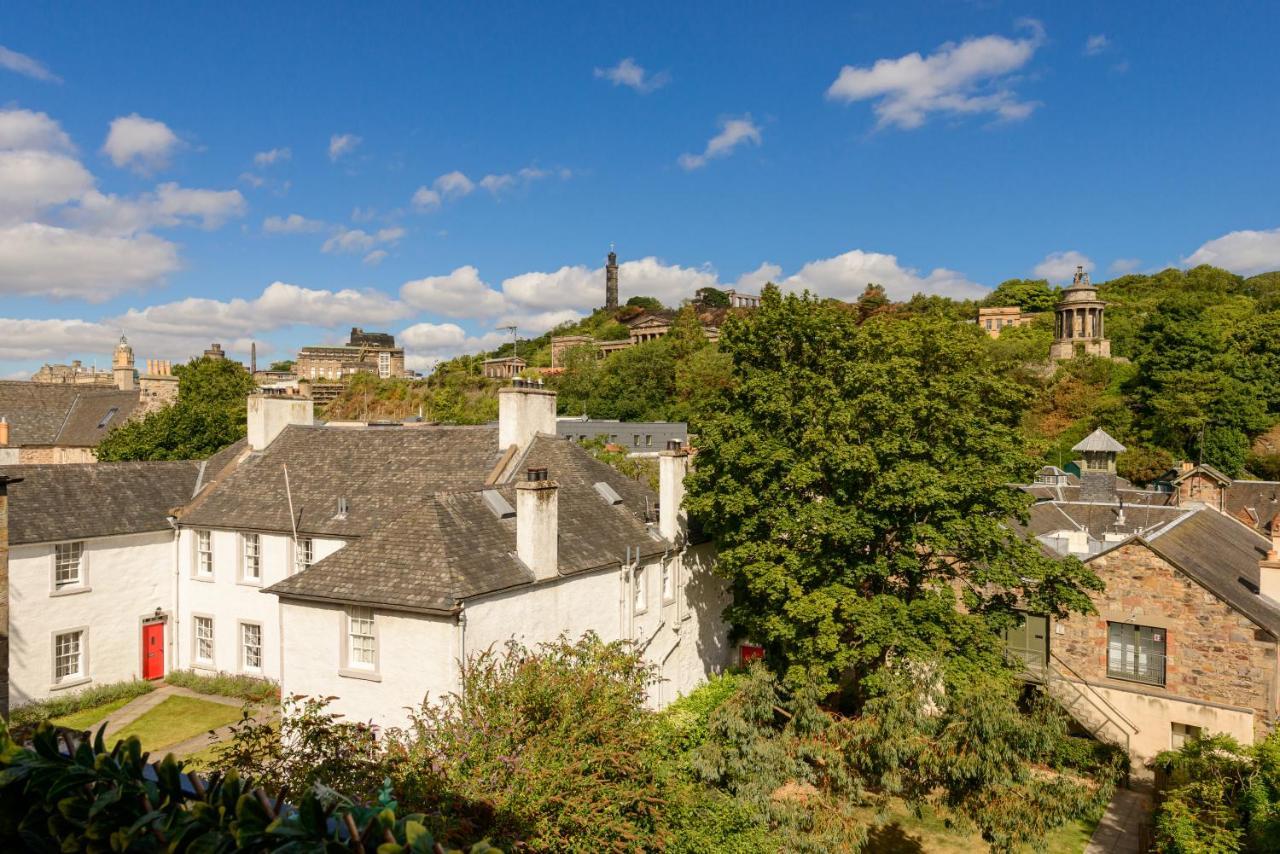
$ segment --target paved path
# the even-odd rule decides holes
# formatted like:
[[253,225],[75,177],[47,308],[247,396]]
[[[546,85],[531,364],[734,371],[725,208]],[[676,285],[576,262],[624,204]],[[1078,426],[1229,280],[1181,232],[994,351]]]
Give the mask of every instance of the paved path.
[[1151,813],[1152,801],[1150,796],[1130,789],[1117,788],[1112,800],[1085,850],[1085,854],[1140,854],[1139,841],[1139,826]]
[[[109,716],[104,738],[107,744],[111,744],[111,739],[125,727],[162,703],[165,699],[175,696],[185,696],[209,702],[240,708],[246,703],[242,699],[200,693],[181,687],[163,683],[153,691],[137,698],[114,712]],[[171,752],[180,758],[203,750],[215,741],[220,741],[229,737],[231,724],[215,729],[212,739],[207,731],[175,744],[158,746],[149,751],[155,758]],[[271,707],[256,708],[253,718],[255,722],[262,723],[271,720],[277,712]],[[96,726],[90,730],[96,732]]]

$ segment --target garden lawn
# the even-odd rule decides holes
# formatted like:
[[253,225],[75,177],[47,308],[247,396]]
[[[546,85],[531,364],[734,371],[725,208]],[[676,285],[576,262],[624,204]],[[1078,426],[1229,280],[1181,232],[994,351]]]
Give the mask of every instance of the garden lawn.
[[122,697],[107,703],[89,708],[50,720],[54,724],[76,730],[92,730],[116,711],[133,701],[137,697]]
[[136,735],[141,742],[143,750],[154,751],[170,746],[239,720],[241,716],[241,710],[235,706],[178,695],[166,698],[154,708],[127,725],[114,735],[112,739],[123,739]]
[[[871,829],[864,854],[957,854],[989,850],[978,833],[966,833],[946,825],[945,820],[929,808],[924,809],[921,817],[917,818],[899,801],[893,801],[883,824]],[[1019,849],[1020,854],[1038,851],[1044,854],[1082,854],[1091,837],[1097,822],[1072,822],[1046,835],[1043,847],[1036,849],[1029,846]]]

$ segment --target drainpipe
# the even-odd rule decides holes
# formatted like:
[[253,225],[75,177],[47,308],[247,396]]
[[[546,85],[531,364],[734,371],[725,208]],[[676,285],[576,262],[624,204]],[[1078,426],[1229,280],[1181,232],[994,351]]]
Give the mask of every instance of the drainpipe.
[[179,630],[179,614],[181,573],[179,564],[180,548],[180,530],[177,524],[177,517],[171,514],[165,517],[174,532],[173,561],[174,573],[172,629],[166,642],[171,648],[171,654],[169,658],[173,665],[173,669],[181,669],[178,660],[178,653],[181,647],[178,642]]
[[7,488],[9,484],[22,482],[22,478],[12,478],[0,473],[0,714],[7,722],[9,715],[9,550],[8,525],[8,505]]
[[458,666],[457,677],[458,681],[457,692],[461,697],[463,690],[462,675],[462,669],[466,664],[467,659],[466,650],[466,628],[467,618],[465,612],[465,602],[459,601],[457,605],[458,609],[456,620],[457,632]]

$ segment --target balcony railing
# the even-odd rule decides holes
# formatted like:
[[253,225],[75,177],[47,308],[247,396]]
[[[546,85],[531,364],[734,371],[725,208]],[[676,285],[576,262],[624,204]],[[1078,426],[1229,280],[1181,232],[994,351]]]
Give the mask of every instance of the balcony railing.
[[1166,655],[1143,651],[1130,646],[1118,646],[1113,644],[1108,647],[1107,676],[1111,678],[1164,687],[1166,679]]

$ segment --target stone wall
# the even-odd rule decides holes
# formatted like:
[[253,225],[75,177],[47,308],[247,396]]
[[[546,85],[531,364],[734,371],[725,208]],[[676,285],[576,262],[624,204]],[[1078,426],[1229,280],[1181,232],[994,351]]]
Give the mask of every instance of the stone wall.
[[23,447],[19,449],[19,464],[51,464],[92,463],[97,461],[95,449],[82,447],[71,447],[40,446],[36,447]]
[[[1269,732],[1275,714],[1277,682],[1276,642],[1249,620],[1142,544],[1130,543],[1092,560],[1089,565],[1107,585],[1105,593],[1093,596],[1098,613],[1056,622],[1051,639],[1052,652],[1091,684],[1156,697],[1252,710],[1255,733],[1259,738]],[[1163,628],[1166,632],[1166,684],[1161,687],[1107,677],[1108,621]],[[1147,725],[1168,728],[1169,722],[1150,721]]]
[[1197,501],[1205,504],[1215,509],[1221,509],[1223,505],[1223,490],[1219,482],[1201,473],[1197,472],[1187,477],[1177,485],[1180,502]]

